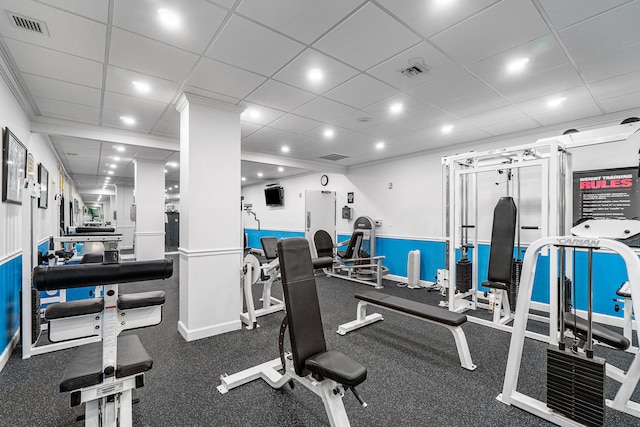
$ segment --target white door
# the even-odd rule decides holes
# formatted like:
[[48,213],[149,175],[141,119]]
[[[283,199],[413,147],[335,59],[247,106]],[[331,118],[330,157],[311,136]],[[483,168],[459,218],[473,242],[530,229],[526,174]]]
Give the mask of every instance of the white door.
[[312,257],[317,256],[313,239],[314,234],[318,230],[324,230],[329,233],[335,244],[336,234],[336,191],[305,190],[305,238],[309,241]]

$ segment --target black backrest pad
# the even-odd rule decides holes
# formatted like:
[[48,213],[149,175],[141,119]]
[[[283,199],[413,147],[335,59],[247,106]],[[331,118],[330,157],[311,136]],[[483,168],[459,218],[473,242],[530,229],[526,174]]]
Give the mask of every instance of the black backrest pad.
[[173,273],[173,259],[163,259],[162,260],[126,262],[117,264],[80,264],[61,267],[53,267],[37,266],[33,272],[33,285],[35,289],[43,291],[109,284],[133,282],[169,278]]
[[277,248],[277,237],[262,237],[260,239],[264,254],[267,259],[270,260],[274,259],[278,257]]
[[348,258],[353,258],[358,255],[358,253],[361,247],[363,236],[363,231],[354,231],[352,235],[347,248],[345,252],[345,258],[350,259]]
[[516,216],[517,210],[512,197],[501,197],[494,210],[494,212],[488,270],[488,280],[494,282],[499,282],[507,284],[511,281],[515,234],[516,228]]
[[312,262],[308,242],[303,238],[288,238],[279,240],[277,245],[284,296],[289,327],[289,333],[292,349],[295,372],[302,377],[309,373],[305,368],[306,358],[327,350],[323,330]]
[[318,258],[319,257],[333,257],[333,241],[330,234],[324,230],[317,230],[314,235],[314,242]]

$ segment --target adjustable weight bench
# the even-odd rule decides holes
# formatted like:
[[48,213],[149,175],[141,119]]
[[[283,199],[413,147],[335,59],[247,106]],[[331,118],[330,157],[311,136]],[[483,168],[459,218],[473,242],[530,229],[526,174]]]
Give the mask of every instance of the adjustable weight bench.
[[450,311],[446,309],[373,291],[360,294],[356,294],[355,298],[360,300],[357,307],[357,319],[339,326],[337,333],[344,336],[349,332],[384,319],[380,313],[374,313],[367,315],[366,311],[368,305],[372,305],[447,328],[451,331],[454,337],[460,361],[463,368],[470,370],[474,370],[478,367],[473,364],[465,334],[460,326],[467,321],[467,315]]
[[[342,399],[345,389],[350,389],[363,406],[366,406],[354,389],[366,379],[367,371],[365,367],[347,356],[335,350],[327,350],[323,330],[312,262],[307,240],[303,238],[291,238],[278,241],[278,250],[286,308],[286,314],[281,327],[279,337],[280,357],[273,360],[229,376],[225,375],[221,376],[221,385],[216,388],[222,395],[232,389],[262,377],[272,387],[277,389],[294,380],[321,397],[331,426],[350,426]],[[284,336],[287,325],[292,349],[291,353],[284,352]]]
[[152,368],[153,362],[136,335],[118,336],[121,331],[159,323],[161,319],[161,306],[165,298],[164,292],[160,291],[118,295],[118,283],[136,282],[169,278],[173,273],[173,260],[166,260],[130,262],[121,264],[82,264],[59,267],[35,267],[33,274],[33,285],[39,292],[96,285],[104,285],[104,297],[58,304],[47,307],[46,316],[50,323],[49,332],[55,341],[96,335],[103,340],[82,346],[76,352],[60,383],[60,392],[71,392],[70,405],[75,406],[85,403],[85,426],[132,426],[132,389],[144,386],[144,373]]

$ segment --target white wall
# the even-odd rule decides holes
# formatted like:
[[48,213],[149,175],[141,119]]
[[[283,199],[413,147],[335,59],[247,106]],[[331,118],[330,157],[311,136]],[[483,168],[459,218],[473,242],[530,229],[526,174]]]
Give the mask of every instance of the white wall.
[[129,249],[133,248],[134,230],[135,226],[134,222],[130,220],[130,208],[133,203],[133,186],[118,185],[117,190],[117,217],[116,222],[117,226],[116,232],[123,235],[123,241],[119,246],[120,249]]

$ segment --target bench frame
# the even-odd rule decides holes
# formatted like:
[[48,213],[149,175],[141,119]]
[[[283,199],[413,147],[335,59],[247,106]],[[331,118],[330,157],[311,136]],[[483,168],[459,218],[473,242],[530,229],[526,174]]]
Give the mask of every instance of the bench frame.
[[357,316],[356,320],[338,326],[337,334],[344,335],[350,332],[381,320],[383,320],[383,316],[378,313],[374,313],[367,315],[367,306],[370,305],[378,307],[400,314],[447,328],[453,335],[456,345],[460,362],[462,367],[472,371],[478,367],[473,363],[464,331],[460,326],[452,326],[433,320],[414,315],[397,309],[387,307],[387,306],[367,301],[360,300],[357,307]]
[[[284,301],[271,296],[271,289],[274,282],[279,276],[279,263],[278,259],[273,260],[267,264],[260,265],[259,260],[250,254],[245,257],[244,264],[242,271],[243,277],[242,283],[245,302],[248,311],[240,313],[240,320],[246,325],[246,329],[250,330],[260,326],[257,321],[258,317],[278,312],[284,310]],[[258,309],[255,308],[253,297],[253,291],[252,286],[256,283],[263,283],[262,298],[262,307]],[[268,278],[265,280],[258,282],[263,272]]]
[[292,380],[297,381],[322,399],[326,413],[332,427],[346,427],[351,426],[342,400],[345,391],[343,386],[330,379],[319,381],[315,380],[311,374],[304,377],[297,375],[294,368],[292,356],[288,351],[285,355],[285,366],[284,373],[279,372],[283,369],[281,359],[277,358],[231,375],[221,375],[221,384],[216,388],[221,394],[225,394],[232,389],[261,378],[275,389],[280,389]]

